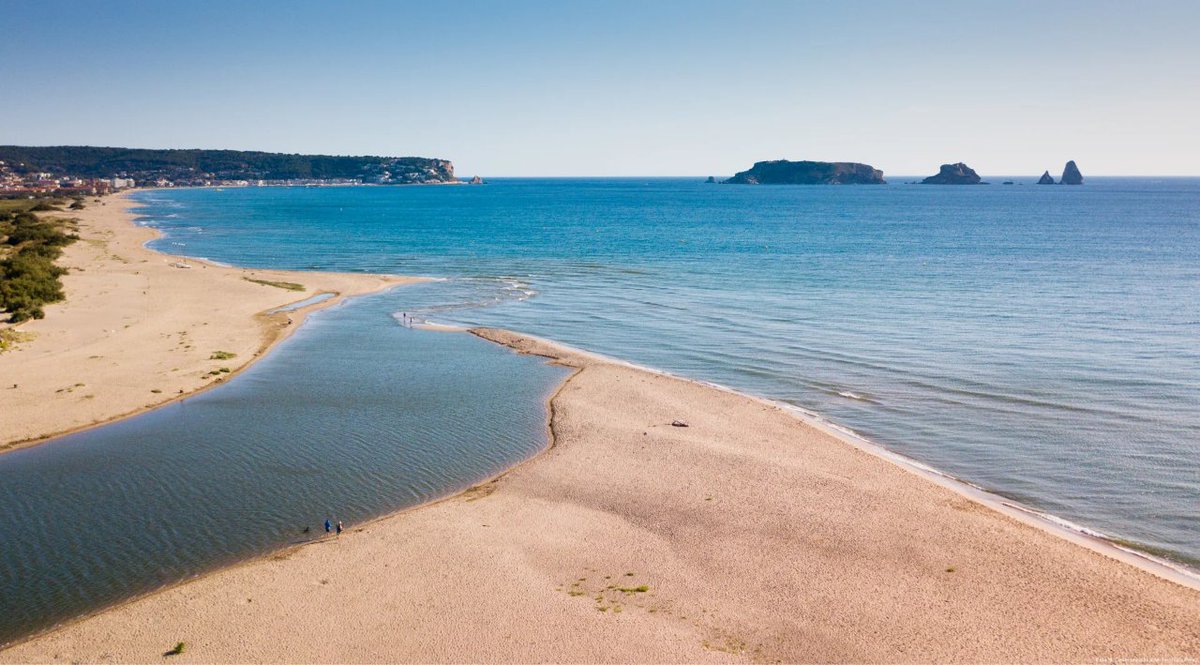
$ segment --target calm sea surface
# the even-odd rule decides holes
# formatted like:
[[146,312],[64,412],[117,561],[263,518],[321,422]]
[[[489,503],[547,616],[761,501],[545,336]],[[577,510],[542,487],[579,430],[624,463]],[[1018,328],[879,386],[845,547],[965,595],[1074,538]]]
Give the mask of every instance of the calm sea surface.
[[980,186],[753,187],[705,185],[694,179],[497,180],[483,187],[198,190],[142,193],[147,222],[167,232],[156,248],[248,266],[433,275],[451,280],[423,295],[403,288],[390,295],[396,309],[441,322],[504,326],[792,403],[845,425],[882,445],[1009,497],[1095,529],[1200,563],[1200,179],[1091,179],[1084,187]]
[[[457,489],[527,456],[544,442],[542,399],[562,372],[469,338],[401,329],[393,317],[403,311],[434,322],[507,327],[794,404],[912,458],[1033,507],[1200,566],[1200,179],[1090,179],[1084,187],[986,186],[738,187],[674,179],[496,180],[485,186],[188,190],[141,192],[143,221],[166,232],[156,249],[253,267],[398,273],[442,277],[445,281],[394,290],[318,315],[280,350],[218,391],[65,441],[0,457],[0,614],[29,610],[8,624],[28,628],[39,611],[5,599],[51,584],[56,590],[44,603],[62,616],[275,546],[330,510],[354,521]],[[80,566],[71,538],[135,540]],[[12,547],[8,539],[49,513],[58,521],[37,544]],[[200,515],[193,506],[211,492],[227,497]],[[66,486],[77,503],[47,507]],[[197,555],[190,550],[205,540],[217,543]],[[97,480],[97,464],[118,475]]]

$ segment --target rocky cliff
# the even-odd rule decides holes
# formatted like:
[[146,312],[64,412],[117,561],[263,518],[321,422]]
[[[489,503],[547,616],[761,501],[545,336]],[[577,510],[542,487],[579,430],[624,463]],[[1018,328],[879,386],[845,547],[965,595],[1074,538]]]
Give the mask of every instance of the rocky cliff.
[[1072,160],[1066,163],[1060,183],[1066,185],[1083,185],[1083,177],[1075,162]]
[[924,179],[920,184],[947,184],[958,185],[979,184],[981,180],[980,176],[972,169],[962,162],[953,164],[942,164],[938,174]]
[[882,171],[861,163],[774,160],[758,162],[749,170],[737,173],[730,179],[722,181],[726,184],[885,184]]

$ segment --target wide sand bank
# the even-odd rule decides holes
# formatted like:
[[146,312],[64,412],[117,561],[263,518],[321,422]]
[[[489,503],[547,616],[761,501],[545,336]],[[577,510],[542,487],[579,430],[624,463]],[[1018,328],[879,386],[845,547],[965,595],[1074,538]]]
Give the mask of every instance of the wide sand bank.
[[[66,301],[46,307],[46,317],[18,327],[33,338],[0,355],[0,450],[141,411],[206,387],[245,367],[297,326],[306,314],[348,297],[415,280],[391,276],[237,269],[162,254],[143,247],[157,232],[134,224],[130,210],[135,203],[121,195],[103,198],[102,203],[88,201],[84,210],[44,214],[78,219],[80,240],[67,247],[59,264],[70,272],[63,278]],[[270,315],[266,311],[319,294],[332,292],[336,297],[291,313]],[[303,292],[253,282],[249,279],[303,284]]]
[[539,457],[460,496],[357,528],[345,536],[248,563],[122,606],[0,653],[0,661],[156,661],[178,641],[188,647],[171,661],[387,661],[628,662],[733,661],[842,662],[1190,660],[1200,657],[1200,593],[1007,517],[856,447],[759,400],[627,366],[504,331],[477,331],[481,336],[579,369],[550,401],[553,446]]

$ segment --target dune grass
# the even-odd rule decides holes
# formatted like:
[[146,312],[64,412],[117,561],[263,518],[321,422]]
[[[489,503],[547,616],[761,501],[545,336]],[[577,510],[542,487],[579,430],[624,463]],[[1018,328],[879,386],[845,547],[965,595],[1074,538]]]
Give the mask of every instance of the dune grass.
[[292,291],[304,291],[307,289],[301,284],[292,282],[264,280],[247,277],[242,277],[247,281],[254,283]]

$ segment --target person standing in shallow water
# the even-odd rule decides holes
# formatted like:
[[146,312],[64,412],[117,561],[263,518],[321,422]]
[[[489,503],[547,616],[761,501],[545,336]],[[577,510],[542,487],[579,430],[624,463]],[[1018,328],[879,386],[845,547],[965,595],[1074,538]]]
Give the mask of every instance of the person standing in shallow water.
[[325,532],[328,534],[332,531],[332,525],[330,520],[326,519],[324,523]]
[[338,520],[336,527],[336,534],[339,538],[343,530],[343,525],[342,521]]

